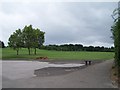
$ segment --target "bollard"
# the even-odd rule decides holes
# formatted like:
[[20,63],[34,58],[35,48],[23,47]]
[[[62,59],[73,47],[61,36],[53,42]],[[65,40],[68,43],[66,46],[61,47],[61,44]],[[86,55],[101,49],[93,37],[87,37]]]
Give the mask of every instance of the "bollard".
[[85,65],[89,65],[88,64],[87,62],[89,61],[85,61]]
[[89,65],[91,65],[91,61],[89,61]]

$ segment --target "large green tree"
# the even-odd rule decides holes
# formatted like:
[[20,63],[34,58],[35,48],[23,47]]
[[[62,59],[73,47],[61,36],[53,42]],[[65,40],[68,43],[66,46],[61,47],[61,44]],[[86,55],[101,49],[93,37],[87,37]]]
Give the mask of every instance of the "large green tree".
[[[114,42],[115,48],[115,63],[118,68],[118,77],[119,77],[118,81],[120,84],[120,1],[118,4],[118,8],[113,11],[114,25],[112,26],[112,30]],[[116,17],[115,18],[115,16],[116,16]]]
[[29,54],[30,56],[30,49],[32,48],[33,44],[33,38],[34,40],[33,34],[33,30],[32,25],[28,25],[30,26],[25,26],[22,33],[23,35],[24,47],[28,48]]
[[9,40],[8,45],[17,51],[17,55],[18,55],[20,47],[21,48],[23,44],[22,38],[22,34],[21,29],[19,29],[14,32],[13,33],[10,37]]
[[112,15],[114,19],[114,24],[111,29],[113,36],[112,38],[114,39],[115,53],[115,61],[117,66],[120,67],[120,5],[119,7],[120,1],[118,4],[118,8],[113,11],[113,15]]
[[41,47],[44,42],[44,36],[45,32],[40,31],[40,29],[33,29],[33,33],[34,31],[33,35],[33,39],[32,43],[33,45],[32,46],[35,50],[34,54],[36,54],[36,48],[37,48]]
[[36,28],[38,29],[35,29],[31,26],[33,25],[28,25],[30,26],[26,26],[22,29],[23,30],[19,29],[14,32],[13,33],[10,37],[9,40],[8,44],[10,44],[8,45],[17,51],[17,56],[19,51],[19,50],[21,47],[28,48],[29,56],[31,53],[31,48],[34,48],[35,50],[34,54],[36,54],[36,48],[39,48],[44,42],[44,36],[45,32],[40,31],[40,29]]
[[120,1],[118,4],[118,24],[117,22],[118,30],[118,37],[117,41],[118,47],[117,54],[118,52],[118,61],[119,71],[120,69]]
[[30,26],[25,26],[23,30],[23,38],[25,47],[28,48],[29,54],[30,56],[31,52],[30,53],[31,50],[29,49],[34,48],[35,49],[35,53],[33,54],[36,54],[36,48],[37,48],[43,44],[44,42],[44,35],[45,33],[41,31],[39,30],[41,29],[35,29],[31,26],[33,25],[28,25]]

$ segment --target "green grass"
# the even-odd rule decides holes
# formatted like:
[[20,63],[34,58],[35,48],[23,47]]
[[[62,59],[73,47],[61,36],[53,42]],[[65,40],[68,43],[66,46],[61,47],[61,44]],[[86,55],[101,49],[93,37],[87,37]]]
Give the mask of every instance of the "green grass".
[[69,51],[55,51],[41,50],[37,49],[37,55],[34,55],[34,49],[30,50],[32,51],[31,55],[28,55],[28,49],[24,48],[23,48],[19,51],[19,55],[16,55],[16,51],[10,48],[5,48],[3,49],[2,50],[2,59],[5,60],[9,60],[13,59],[14,60],[21,59],[19,60],[23,59],[32,60],[30,59],[35,59],[35,58],[44,56],[49,58],[51,60],[105,60],[112,59],[114,56],[114,52],[77,52],[71,51],[73,52]]

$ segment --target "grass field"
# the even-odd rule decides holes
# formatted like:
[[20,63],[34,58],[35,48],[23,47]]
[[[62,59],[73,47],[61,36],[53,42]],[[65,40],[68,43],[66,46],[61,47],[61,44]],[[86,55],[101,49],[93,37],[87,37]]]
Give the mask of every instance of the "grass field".
[[48,57],[48,59],[53,60],[105,60],[114,58],[114,52],[82,52],[84,51],[80,52],[62,51],[53,51],[43,50],[37,49],[37,55],[34,55],[34,50],[35,49],[31,50],[31,55],[28,55],[28,49],[24,48],[23,48],[19,51],[19,55],[16,55],[16,51],[10,48],[6,48],[2,49],[2,59],[5,60],[12,60],[10,59],[15,60],[20,59],[20,60],[24,59],[28,60],[35,59],[38,57],[43,57],[41,56]]

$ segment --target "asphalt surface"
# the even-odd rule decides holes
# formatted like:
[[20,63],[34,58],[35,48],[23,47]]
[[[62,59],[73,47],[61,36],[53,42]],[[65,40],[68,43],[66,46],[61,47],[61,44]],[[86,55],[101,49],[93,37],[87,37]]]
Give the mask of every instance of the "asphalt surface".
[[[19,76],[15,76],[11,77],[12,75],[11,73],[11,75],[4,70],[6,70],[4,66],[2,78],[2,87],[5,88],[117,88],[117,87],[113,85],[111,80],[110,77],[110,70],[112,66],[113,60],[107,60],[109,61],[100,62],[102,63],[97,63],[95,64],[82,69],[79,69],[73,72],[66,74],[57,75],[45,76],[46,77],[41,76],[37,76],[37,77],[30,73],[26,74],[26,76],[24,76],[24,73]],[[38,68],[40,67],[38,66],[37,66]],[[56,71],[54,70],[53,70],[54,72]],[[45,62],[44,65],[46,64]]]

